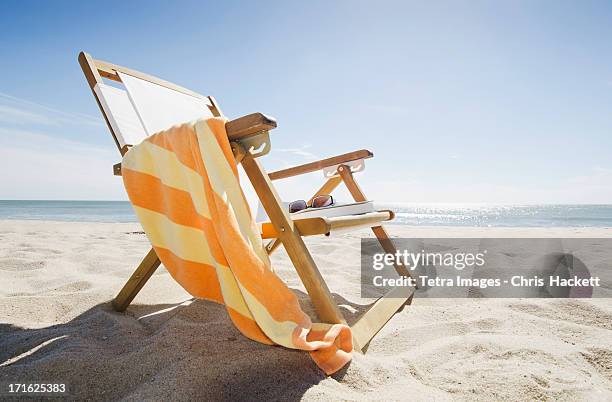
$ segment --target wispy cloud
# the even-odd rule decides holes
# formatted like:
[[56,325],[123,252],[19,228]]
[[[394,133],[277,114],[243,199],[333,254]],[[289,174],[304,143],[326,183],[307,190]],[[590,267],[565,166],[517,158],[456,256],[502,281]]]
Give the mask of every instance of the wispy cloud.
[[98,118],[83,114],[59,110],[48,106],[4,93],[0,91],[0,123],[19,126],[30,125],[56,126],[75,125],[88,125],[101,126],[103,122]]
[[15,125],[35,124],[50,125],[57,125],[57,122],[53,119],[41,114],[35,113],[4,104],[0,104],[0,122]]
[[307,150],[313,147],[309,144],[308,144],[299,147],[285,148],[274,148],[274,152],[286,153],[292,155],[294,155],[307,160],[314,160],[321,159],[317,155]]
[[0,170],[7,173],[0,176],[0,199],[120,199],[125,197],[121,187],[121,181],[112,176],[111,167],[119,158],[110,143],[108,147],[77,141],[83,136],[70,134],[91,133],[93,126],[102,126],[101,119],[77,113],[63,111],[0,92]]
[[578,176],[574,176],[567,179],[568,186],[572,186],[589,187],[595,189],[607,189],[612,195],[612,169],[605,168],[599,167],[593,167],[589,173],[582,175]]
[[11,131],[0,127],[0,169],[8,174],[0,175],[0,199],[126,199],[120,181],[112,175],[112,164],[117,161],[117,153],[110,147],[101,147],[63,139],[41,133],[24,130]]

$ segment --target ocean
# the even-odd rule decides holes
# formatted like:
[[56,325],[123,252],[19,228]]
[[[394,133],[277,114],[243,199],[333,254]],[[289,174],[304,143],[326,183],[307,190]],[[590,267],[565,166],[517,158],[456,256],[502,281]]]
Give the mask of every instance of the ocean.
[[424,204],[389,204],[385,206],[396,212],[395,223],[413,225],[436,226],[506,227],[612,227],[612,204],[601,205],[555,204],[533,205],[495,205],[461,204],[428,205]]
[[[381,209],[393,209],[396,213],[394,224],[433,226],[520,227],[612,227],[612,205],[488,205],[466,204],[426,204],[382,203],[375,206]],[[0,200],[0,219],[48,220],[54,221],[107,222],[135,222],[136,218],[129,202],[125,201],[26,201],[16,200],[4,201]]]

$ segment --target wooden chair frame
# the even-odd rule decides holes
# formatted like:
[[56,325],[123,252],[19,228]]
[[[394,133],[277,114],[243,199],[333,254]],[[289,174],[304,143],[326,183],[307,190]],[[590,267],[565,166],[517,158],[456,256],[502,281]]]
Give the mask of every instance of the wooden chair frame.
[[[337,219],[333,218],[313,218],[293,221],[285,209],[271,181],[331,168],[336,170],[313,196],[331,193],[342,181],[356,201],[367,201],[366,196],[355,180],[350,167],[351,163],[373,157],[370,151],[362,150],[349,153],[268,174],[256,158],[258,156],[245,147],[246,140],[264,134],[276,127],[276,121],[260,112],[227,122],[226,129],[237,163],[241,163],[270,219],[269,231],[273,239],[266,246],[267,253],[272,253],[279,245],[283,245],[307,291],[320,320],[329,323],[346,323],[344,318],[303,239],[304,235],[326,234],[335,229],[374,224],[393,219],[394,215],[391,211],[386,211]],[[187,89],[149,75],[104,61],[93,59],[88,53],[80,52],[78,59],[88,83],[121,154],[125,154],[130,146],[121,146],[99,98],[94,90],[95,85],[103,82],[102,77],[115,81],[121,82],[118,71],[204,100],[214,116],[222,116],[221,110],[213,97],[200,95]],[[361,351],[392,316],[406,304],[410,303],[412,297],[406,297],[404,288],[402,293],[393,291],[376,301],[352,326],[356,351]],[[161,262],[152,247],[113,301],[113,308],[117,311],[124,311],[159,266]],[[375,225],[372,230],[386,253],[395,253],[395,248],[383,226]],[[399,275],[410,276],[409,270],[402,266],[395,266]],[[121,168],[119,163],[113,167],[115,175],[121,175]]]

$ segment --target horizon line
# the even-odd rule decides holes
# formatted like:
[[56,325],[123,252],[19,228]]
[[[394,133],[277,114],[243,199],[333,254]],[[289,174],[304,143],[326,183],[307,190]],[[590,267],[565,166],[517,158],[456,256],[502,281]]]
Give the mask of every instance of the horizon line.
[[[612,206],[612,203],[575,203],[553,202],[522,202],[514,203],[510,202],[506,203],[500,203],[494,202],[490,203],[484,202],[412,202],[390,201],[379,201],[373,200],[376,204],[391,205],[412,205],[416,206],[421,205],[438,205],[443,206],[447,205],[484,206],[563,206]],[[129,200],[88,199],[0,199],[0,202],[18,201],[31,202],[33,201],[38,202],[121,202],[130,203]]]

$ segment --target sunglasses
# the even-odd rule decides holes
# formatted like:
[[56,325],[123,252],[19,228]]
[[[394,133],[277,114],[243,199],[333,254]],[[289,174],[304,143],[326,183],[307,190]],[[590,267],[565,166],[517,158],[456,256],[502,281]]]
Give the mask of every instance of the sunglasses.
[[312,199],[312,201],[309,206],[304,200],[300,200],[294,201],[289,204],[289,212],[292,213],[298,212],[308,208],[320,208],[330,206],[334,204],[333,197],[330,195],[320,195]]

